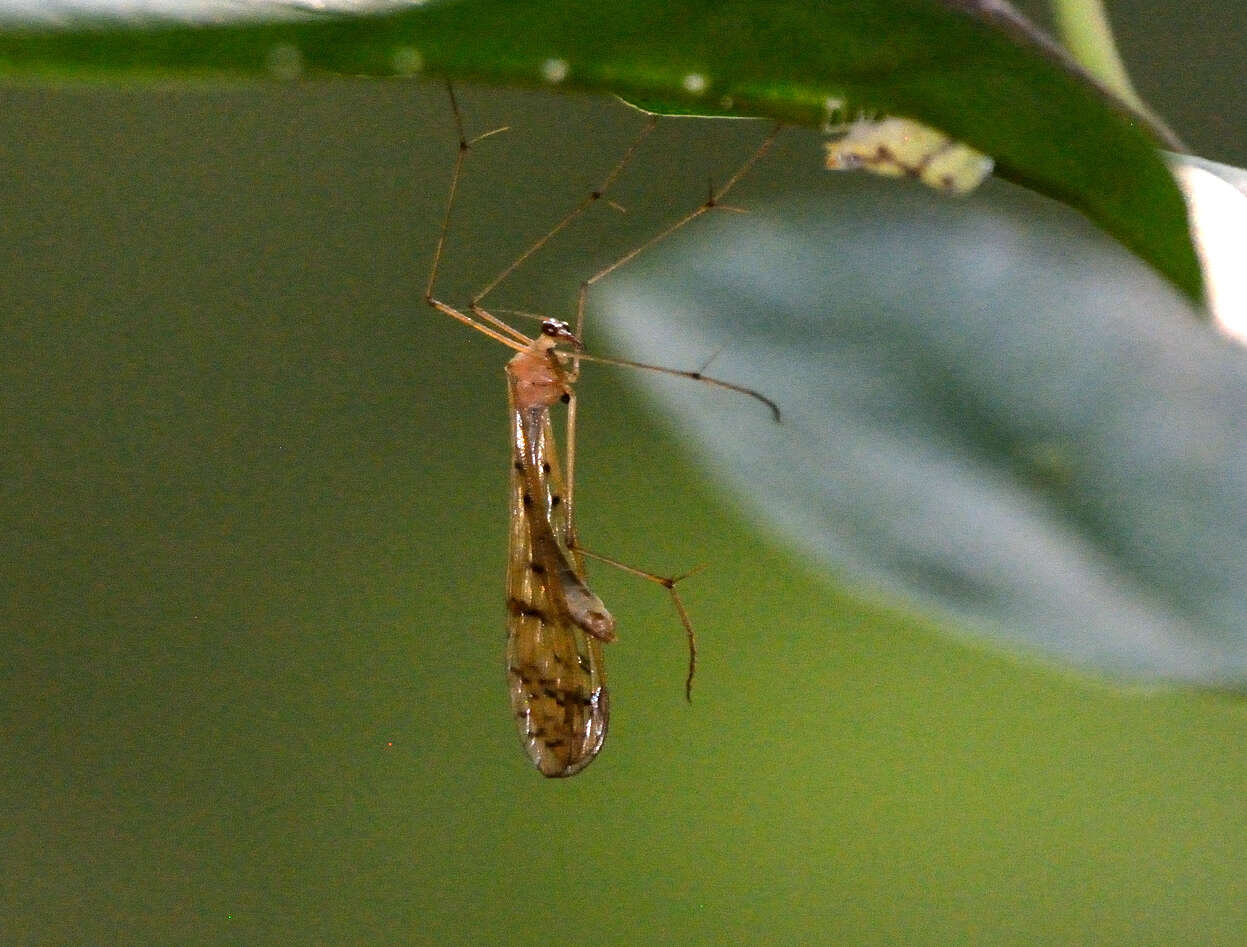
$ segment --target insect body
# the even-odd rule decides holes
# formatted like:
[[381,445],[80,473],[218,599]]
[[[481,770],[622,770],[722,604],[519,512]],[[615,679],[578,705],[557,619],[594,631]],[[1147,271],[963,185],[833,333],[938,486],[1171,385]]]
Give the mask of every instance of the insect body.
[[583,563],[574,545],[574,532],[553,440],[550,407],[570,395],[568,374],[554,348],[561,341],[580,346],[564,322],[545,320],[539,338],[512,358],[506,369],[512,425],[513,456],[507,584],[508,633],[507,664],[512,709],[526,750],[539,771],[547,776],[571,776],[593,760],[605,739],[609,709],[601,644],[615,640],[615,619],[585,583]]
[[[579,360],[601,361],[682,376],[753,397],[769,407],[779,421],[779,407],[756,391],[694,372],[595,357],[583,352],[579,337],[589,287],[713,207],[768,148],[778,131],[778,126],[724,186],[712,191],[705,203],[582,283],[578,300],[576,334],[561,320],[542,319],[540,335],[531,339],[483,307],[482,298],[604,194],[657,122],[653,116],[600,186],[558,222],[461,309],[436,297],[435,286],[465,159],[472,146],[495,131],[467,140],[452,88],[451,105],[459,135],[459,149],[425,294],[429,306],[516,351],[506,367],[513,456],[510,480],[510,515],[507,584],[507,669],[512,709],[526,750],[542,775],[565,778],[581,771],[594,759],[605,739],[610,712],[601,645],[615,640],[615,619],[585,582],[584,556],[600,559],[667,588],[687,635],[690,661],[685,690],[690,695],[696,655],[694,631],[675,585],[686,576],[663,577],[581,550],[576,539],[572,499],[576,400],[572,390]],[[550,409],[558,402],[567,402],[566,487],[554,443]]]

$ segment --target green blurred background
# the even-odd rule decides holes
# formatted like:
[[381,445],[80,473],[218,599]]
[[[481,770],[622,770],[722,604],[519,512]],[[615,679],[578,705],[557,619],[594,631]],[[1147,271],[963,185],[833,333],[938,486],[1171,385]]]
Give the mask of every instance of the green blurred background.
[[[7,182],[0,210],[5,265],[2,378],[4,715],[2,925],[5,942],[331,943],[762,942],[1229,942],[1247,925],[1246,705],[1224,696],[1123,691],[954,643],[925,623],[863,604],[746,525],[682,454],[677,433],[637,406],[612,370],[586,372],[577,491],[581,533],[591,547],[660,572],[710,564],[685,590],[703,647],[694,705],[683,704],[684,638],[662,590],[598,567],[593,584],[620,620],[620,641],[607,650],[614,722],[602,757],[575,780],[545,781],[526,762],[509,717],[502,663],[507,449],[501,348],[425,311],[420,299],[455,146],[443,92],[433,83],[347,83],[232,88],[5,90],[0,139]],[[461,300],[604,174],[638,124],[619,103],[463,89],[471,127],[515,126],[475,151],[444,291]],[[760,135],[757,124],[665,122],[621,199],[629,214],[600,213],[509,287],[506,302],[566,313],[579,279],[721,179]],[[748,206],[818,181],[816,136],[794,131],[736,199]]]

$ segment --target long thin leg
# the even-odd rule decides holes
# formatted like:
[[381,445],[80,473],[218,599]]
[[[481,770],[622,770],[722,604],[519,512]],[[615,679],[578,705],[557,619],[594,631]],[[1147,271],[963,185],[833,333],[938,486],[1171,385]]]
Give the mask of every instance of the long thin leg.
[[474,306],[519,268],[531,257],[595,203],[602,198],[631,161],[644,141],[657,125],[658,116],[651,114],[639,133],[603,181],[574,207],[551,229],[531,245],[474,296],[473,301]]
[[578,296],[577,318],[574,333],[581,338],[584,327],[584,317],[588,291],[595,284],[707,212],[721,205],[722,200],[769,150],[783,126],[777,123],[755,151],[719,189],[712,190],[705,202],[689,213],[582,282]]
[[448,82],[447,88],[458,135],[458,149],[449,187],[447,199],[425,291],[426,302],[437,310],[515,350],[526,349],[531,340],[505,323],[485,313],[486,318],[474,318],[435,297],[434,293],[464,166],[467,155],[473,146],[482,140],[506,130],[504,126],[482,134],[470,140],[465,135],[462,117],[452,85]]
[[500,127],[481,134],[470,140],[466,138],[461,114],[452,84],[448,80],[447,89],[458,136],[458,150],[450,184],[448,191],[446,204],[427,284],[425,294],[426,300],[433,297],[435,285],[448,233],[454,206],[456,201],[464,163],[468,153],[474,145],[487,138],[508,130],[509,126]]
[[[777,123],[759,146],[719,189],[712,190],[705,202],[660,232],[582,282],[578,293],[577,314],[574,335],[583,339],[586,306],[589,289],[595,284],[707,212],[721,205],[721,201],[769,150],[783,126]],[[575,411],[570,409],[567,416],[566,442],[567,446],[567,469],[566,473],[568,502],[572,502],[573,493],[575,454]],[[710,379],[706,380],[760,399],[770,407],[778,422],[779,410],[774,402],[749,389]],[[570,377],[576,379],[579,371],[579,357],[572,353]],[[700,373],[686,373],[695,376]]]
[[689,616],[676,588],[677,583],[696,574],[706,567],[702,566],[674,577],[663,576],[643,570],[606,556],[598,554],[577,546],[575,551],[582,555],[607,564],[633,575],[653,582],[665,588],[669,593],[685,631],[689,655],[689,659],[685,690],[686,700],[691,703],[692,686],[696,668],[697,649],[696,636]]

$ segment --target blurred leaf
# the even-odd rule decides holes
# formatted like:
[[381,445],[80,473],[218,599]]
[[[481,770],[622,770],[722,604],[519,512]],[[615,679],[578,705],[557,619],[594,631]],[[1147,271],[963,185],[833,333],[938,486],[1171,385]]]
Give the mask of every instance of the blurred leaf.
[[[726,219],[675,242],[636,271],[604,287],[605,325],[621,332],[630,357],[696,366],[707,354],[696,333],[711,320],[732,342],[714,364],[715,374],[755,386],[782,403],[786,421],[777,427],[749,406],[666,386],[661,405],[689,428],[702,453],[756,515],[825,566],[944,615],[996,640],[1126,678],[1242,686],[1247,677],[1247,473],[1247,358],[1241,348],[1194,320],[1181,297],[1066,211],[997,182],[965,202],[937,201],[916,187],[888,188],[865,180],[861,188],[761,209],[745,227]],[[678,286],[662,274],[682,273]]]
[[1186,226],[1185,206],[1148,133],[1050,51],[960,10],[929,0],[786,0],[762,4],[733,0],[457,0],[387,14],[217,26],[96,23],[67,30],[15,29],[0,36],[0,73],[15,77],[69,78],[344,75],[391,76],[426,71],[455,78],[524,85],[555,81],[570,89],[615,93],[648,106],[673,110],[765,116],[816,127],[827,120],[830,104],[850,115],[864,109],[918,118],[994,157],[1000,175],[1077,207],[1194,299],[1201,294],[1201,278]]

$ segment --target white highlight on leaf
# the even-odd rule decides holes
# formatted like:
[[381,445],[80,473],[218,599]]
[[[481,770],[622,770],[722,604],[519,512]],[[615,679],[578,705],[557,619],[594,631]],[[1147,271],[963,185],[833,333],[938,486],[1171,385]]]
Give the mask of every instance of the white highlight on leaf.
[[389,12],[423,4],[426,0],[0,0],[0,22],[7,24],[32,24],[69,27],[84,21],[129,21],[146,22],[156,20],[196,23],[222,23],[261,20],[280,20],[336,13],[349,14]]
[[697,73],[690,73],[683,77],[682,82],[682,86],[685,91],[695,95],[699,95],[705,92],[708,86],[708,80],[704,75]]
[[1192,159],[1174,155],[1174,175],[1187,200],[1192,235],[1203,271],[1208,305],[1219,327],[1242,344],[1247,342],[1247,258],[1247,172],[1210,162],[1190,163]]
[[544,61],[541,66],[541,75],[546,82],[556,84],[563,82],[567,77],[570,71],[570,67],[567,61],[559,58],[551,58]]

